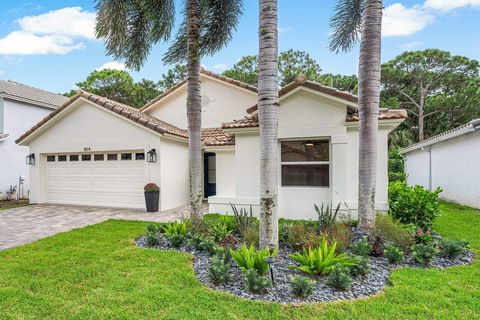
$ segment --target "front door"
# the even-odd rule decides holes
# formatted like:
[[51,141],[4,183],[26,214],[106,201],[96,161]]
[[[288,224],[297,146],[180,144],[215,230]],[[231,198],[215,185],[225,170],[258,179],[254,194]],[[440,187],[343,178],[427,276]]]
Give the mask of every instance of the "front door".
[[216,195],[216,162],[215,153],[205,153],[204,156],[204,197],[206,198]]

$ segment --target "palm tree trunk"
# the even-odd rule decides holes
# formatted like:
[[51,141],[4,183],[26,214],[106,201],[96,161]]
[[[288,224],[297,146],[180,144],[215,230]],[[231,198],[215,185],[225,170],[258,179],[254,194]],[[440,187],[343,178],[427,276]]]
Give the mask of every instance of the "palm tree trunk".
[[375,197],[377,157],[378,114],[379,110],[380,88],[381,46],[381,29],[383,0],[366,0],[362,25],[359,65],[359,104],[358,102],[360,120],[359,127],[359,199],[358,210],[360,227],[370,229],[373,225],[375,218]]
[[271,246],[278,246],[278,239],[277,199],[278,181],[278,110],[279,106],[278,97],[278,61],[277,0],[259,0],[259,65],[258,88],[258,111],[260,127],[260,247]]
[[199,48],[200,40],[198,4],[198,0],[187,0],[187,13],[188,17],[187,28],[187,113],[189,139],[189,162],[190,184],[190,197],[192,209],[192,219],[195,223],[203,219],[202,194],[202,157],[201,134],[201,94],[200,71],[200,55]]

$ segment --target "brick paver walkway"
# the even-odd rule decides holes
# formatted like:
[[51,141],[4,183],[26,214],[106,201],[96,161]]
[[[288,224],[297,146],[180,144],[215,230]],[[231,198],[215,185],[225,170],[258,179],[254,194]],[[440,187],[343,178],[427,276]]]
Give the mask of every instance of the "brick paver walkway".
[[175,220],[184,217],[188,217],[189,207],[185,206],[161,212],[153,213],[149,213],[128,209],[98,208],[92,207],[69,206],[56,205],[33,205],[10,209],[0,211],[0,250],[6,249],[35,241],[39,239],[77,228],[99,223],[109,219],[138,220],[143,221],[166,222]]

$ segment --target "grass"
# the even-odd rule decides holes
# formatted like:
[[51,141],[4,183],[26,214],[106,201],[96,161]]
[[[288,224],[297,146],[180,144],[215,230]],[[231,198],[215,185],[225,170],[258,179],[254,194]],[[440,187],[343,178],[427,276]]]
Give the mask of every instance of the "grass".
[[[473,265],[442,270],[398,269],[391,276],[392,286],[386,287],[385,292],[371,298],[345,302],[324,303],[299,306],[286,306],[282,304],[254,302],[238,298],[228,294],[211,291],[198,282],[193,273],[191,256],[183,253],[136,248],[133,244],[134,238],[143,233],[146,223],[125,221],[108,221],[103,223],[61,234],[20,247],[0,252],[0,319],[414,319],[480,319],[480,264],[477,260]],[[480,253],[480,211],[451,204],[442,204],[443,213],[434,228],[447,237],[468,239],[476,253]]]

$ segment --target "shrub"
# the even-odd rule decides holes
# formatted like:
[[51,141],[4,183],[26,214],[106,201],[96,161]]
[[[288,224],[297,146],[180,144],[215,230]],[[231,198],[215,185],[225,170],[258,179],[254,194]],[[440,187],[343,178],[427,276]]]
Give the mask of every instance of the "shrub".
[[426,230],[418,229],[416,232],[415,237],[416,243],[427,244],[433,244],[434,240],[430,230]]
[[185,241],[185,236],[184,236],[180,234],[171,234],[173,235],[168,235],[166,236],[168,240],[170,245],[175,248],[179,248]]
[[154,246],[159,244],[159,239],[160,227],[156,225],[150,224],[146,226],[145,238],[147,246]]
[[[337,245],[336,250],[337,253],[341,253],[345,252],[349,245],[353,237],[353,233],[350,226],[351,225],[350,221],[344,221],[342,222],[337,222],[331,230],[324,234],[330,242],[337,241]],[[318,239],[317,242],[318,244]]]
[[436,249],[431,245],[423,244],[415,244],[412,248],[412,255],[415,262],[421,264],[425,266],[428,266],[433,260],[436,253]]
[[204,251],[211,255],[212,254],[214,253],[215,243],[214,239],[211,237],[206,236],[202,234],[195,234],[190,238],[190,242],[195,248],[196,249],[200,251]]
[[438,195],[443,191],[439,188],[432,192],[418,185],[413,187],[408,186],[405,182],[396,181],[389,184],[389,203],[391,212],[395,219],[399,219],[404,224],[412,223],[423,229],[429,229],[440,212],[438,197]]
[[335,226],[340,207],[341,203],[339,203],[334,212],[333,209],[333,204],[331,203],[324,208],[323,202],[320,208],[315,204],[314,205],[315,211],[317,212],[318,218],[318,223],[319,233],[325,232],[330,230]]
[[323,237],[319,246],[314,249],[311,248],[303,249],[303,253],[297,252],[288,256],[298,262],[300,266],[293,267],[309,274],[316,274],[325,275],[331,272],[335,266],[352,266],[356,264],[347,254],[335,254],[336,246],[336,242],[329,246],[325,237]]
[[372,247],[368,242],[367,236],[362,239],[352,244],[350,248],[353,254],[364,257],[368,256],[372,251]]
[[227,230],[232,232],[233,233],[236,229],[236,223],[235,218],[234,216],[230,216],[226,214],[224,215],[220,215],[220,217],[218,219],[218,223],[222,223],[222,224],[226,225]]
[[439,248],[440,246],[440,255],[447,258],[451,259],[455,259],[456,258],[465,252],[468,248],[468,242],[466,241],[459,240],[443,239],[440,243]]
[[229,267],[225,262],[224,260],[216,256],[215,256],[210,259],[211,264],[209,268],[209,276],[213,283],[215,284],[219,284],[227,282],[229,279]]
[[352,259],[355,263],[355,265],[350,267],[351,274],[354,276],[362,275],[366,275],[371,272],[368,262],[368,258],[361,256],[354,255],[353,257],[352,255]]
[[229,248],[219,246],[215,246],[213,249],[214,258],[215,257],[216,257],[224,261],[228,261],[231,259],[230,250]]
[[353,281],[349,273],[347,268],[343,267],[335,267],[332,271],[329,277],[327,282],[328,284],[336,289],[342,290],[346,290],[350,288],[352,285]]
[[295,296],[301,297],[303,298],[309,296],[313,291],[314,287],[316,283],[315,281],[299,275],[294,276],[290,277],[290,284],[292,291],[293,292]]
[[235,251],[230,249],[230,254],[239,267],[244,271],[246,270],[255,269],[261,277],[266,274],[268,270],[268,265],[265,261],[265,258],[270,257],[275,257],[278,253],[278,248],[275,248],[271,253],[269,247],[259,250],[255,249],[254,245],[250,245],[248,248],[244,243],[242,247]]
[[243,279],[245,290],[250,292],[257,293],[261,293],[265,292],[267,287],[271,286],[271,282],[268,278],[261,275],[254,269],[247,269],[243,271]]
[[403,260],[404,258],[404,253],[398,247],[393,244],[390,244],[385,247],[384,251],[384,255],[391,264],[395,264]]
[[[378,214],[375,219],[374,226],[371,232],[371,237],[378,237],[377,242],[392,243],[399,247],[404,251],[409,251],[410,247],[414,243],[414,239],[413,232],[407,228],[409,227],[404,225],[399,221],[395,219],[390,215]],[[378,250],[384,250],[383,246],[379,246]]]
[[244,242],[248,245],[258,245],[259,241],[259,229],[256,223],[244,228],[241,234],[241,236]]
[[371,255],[377,257],[379,257],[383,255],[383,251],[385,246],[385,239],[377,235],[371,233],[368,237],[368,242],[371,246],[372,248]]
[[297,223],[290,226],[286,232],[285,238],[286,238],[285,242],[294,250],[299,250],[318,246],[319,238],[317,232],[314,227],[305,225],[304,223]]
[[144,186],[144,192],[158,192],[160,190],[158,186],[154,183],[149,183]]
[[389,182],[402,181],[406,181],[406,174],[404,171],[404,156],[399,153],[397,148],[392,148],[389,153],[388,168],[388,172]]
[[211,234],[217,242],[231,235],[233,231],[233,229],[229,229],[229,225],[223,222],[219,222],[212,225],[209,230]]
[[241,207],[239,211],[236,206],[234,204],[230,203],[235,219],[237,231],[242,235],[244,234],[245,230],[246,229],[250,228],[252,225],[256,225],[256,220],[253,216],[253,212],[252,205],[250,205],[249,210],[248,212],[245,208]]

